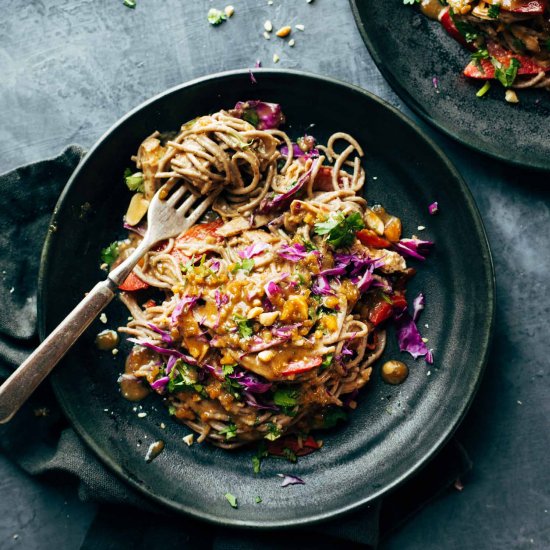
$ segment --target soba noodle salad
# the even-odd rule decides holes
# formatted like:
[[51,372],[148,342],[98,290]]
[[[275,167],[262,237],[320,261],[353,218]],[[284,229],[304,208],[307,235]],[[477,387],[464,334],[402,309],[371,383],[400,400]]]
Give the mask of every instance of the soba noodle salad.
[[550,77],[547,73],[550,69],[550,13],[547,0],[403,0],[407,5],[418,1],[423,12],[430,17],[437,18],[452,37],[472,52],[470,61],[464,70],[464,75],[470,79],[486,80],[485,84],[476,95],[481,98],[489,89],[491,81],[497,81],[507,89],[506,100],[513,103],[519,101],[513,89],[538,88],[550,89]]
[[401,239],[401,221],[378,205],[370,206],[361,194],[365,181],[362,146],[350,135],[337,131],[323,145],[307,134],[293,142],[281,128],[285,119],[279,105],[255,101],[239,102],[234,109],[200,117],[184,124],[177,135],[161,136],[157,132],[143,141],[134,159],[138,172],[127,174],[126,183],[135,193],[125,218],[130,238],[115,245],[120,262],[136,247],[145,229],[142,221],[149,200],[161,185],[187,185],[194,193],[207,194],[221,190],[209,218],[148,253],[121,287],[123,300],[132,315],[126,326],[120,328],[134,345],[120,380],[123,394],[132,399],[152,391],[162,395],[171,415],[199,434],[198,439],[229,449],[257,440],[275,441],[288,433],[299,439],[299,455],[316,446],[309,430],[333,425],[345,409],[355,408],[357,392],[369,381],[373,363],[382,355],[386,341],[385,324],[394,321],[401,349],[433,361],[413,319],[423,306],[417,298],[413,315],[408,312],[405,286],[415,270],[407,266],[406,257],[422,261],[433,243],[415,238]]

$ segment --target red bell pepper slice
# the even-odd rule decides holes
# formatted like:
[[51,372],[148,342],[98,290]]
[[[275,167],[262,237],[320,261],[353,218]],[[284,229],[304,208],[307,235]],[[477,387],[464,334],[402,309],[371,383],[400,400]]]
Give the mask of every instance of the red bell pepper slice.
[[149,284],[141,280],[138,276],[131,272],[123,283],[119,287],[120,290],[127,291],[135,291],[145,289],[149,287]]
[[[200,242],[205,240],[208,237],[214,237],[219,240],[223,238],[219,236],[215,232],[224,224],[220,217],[213,221],[194,225],[187,231],[181,235],[176,239],[176,243],[184,243],[190,241],[196,241]],[[186,262],[189,258],[184,255],[182,251],[174,247],[170,253],[178,262]]]
[[374,248],[386,248],[390,246],[390,241],[379,236],[372,230],[368,229],[362,229],[357,232],[356,235],[359,241],[366,246]]
[[381,300],[382,301],[377,302],[374,307],[370,310],[369,315],[369,320],[376,326],[380,324],[384,321],[391,317],[393,313],[393,309],[392,305],[385,301]]
[[285,369],[279,373],[284,376],[288,376],[292,375],[299,374],[309,371],[319,366],[322,362],[322,357],[318,356],[306,359],[292,362],[287,365]]
[[[514,53],[493,42],[488,42],[487,47],[488,53],[506,68],[510,66],[512,57],[516,59],[521,63],[517,73],[519,75],[535,75],[542,71],[549,71],[550,67],[543,67],[536,62],[533,58],[526,56]],[[477,62],[470,62],[463,71],[466,77],[477,79],[495,79],[495,68],[489,59],[479,59],[480,67]]]
[[285,449],[287,449],[293,453],[298,457],[308,455],[314,452],[320,448],[320,446],[312,436],[308,436],[307,438],[302,440],[302,447],[299,446],[297,435],[289,435],[280,438],[274,441],[270,441],[267,445],[267,450],[270,455],[281,457],[286,457]]
[[472,51],[476,51],[476,47],[472,43],[468,42],[465,38],[460,32],[456,26],[451,14],[450,7],[445,7],[439,14],[438,18],[440,22],[448,34],[454,39],[468,49]]

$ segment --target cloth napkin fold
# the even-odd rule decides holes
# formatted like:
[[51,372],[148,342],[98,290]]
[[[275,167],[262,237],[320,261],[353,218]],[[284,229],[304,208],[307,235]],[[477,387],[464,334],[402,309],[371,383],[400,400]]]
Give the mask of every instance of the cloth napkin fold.
[[[0,427],[0,450],[30,474],[52,479],[57,483],[60,476],[75,479],[81,500],[100,502],[99,510],[81,548],[97,550],[123,548],[156,548],[166,545],[179,548],[213,548],[223,550],[263,548],[318,548],[338,546],[376,548],[379,540],[468,472],[472,465],[466,453],[457,441],[451,440],[423,470],[384,498],[342,518],[300,529],[260,532],[207,526],[199,521],[173,514],[130,488],[103,465],[78,437],[60,411],[50,387],[46,381],[10,423]],[[41,251],[53,209],[63,187],[86,152],[79,146],[71,146],[57,157],[20,168],[0,176],[0,196],[4,197],[4,207],[0,211],[0,361],[0,377],[4,378],[25,359],[38,343],[36,331],[37,278]]]

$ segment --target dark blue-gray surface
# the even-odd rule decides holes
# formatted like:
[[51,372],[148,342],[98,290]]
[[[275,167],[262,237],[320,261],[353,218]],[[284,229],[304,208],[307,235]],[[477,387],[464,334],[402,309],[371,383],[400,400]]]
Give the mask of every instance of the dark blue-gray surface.
[[[407,111],[376,70],[361,41],[346,0],[274,0],[271,6],[264,0],[234,0],[235,16],[219,28],[211,28],[204,17],[210,7],[226,5],[196,0],[139,0],[136,11],[124,7],[121,0],[63,0],[33,1],[13,0],[4,4],[0,21],[0,171],[56,154],[71,142],[89,147],[118,117],[153,94],[192,78],[227,69],[252,67],[258,58],[266,66],[305,69],[356,83]],[[494,254],[498,288],[496,330],[490,361],[478,396],[459,433],[475,464],[462,492],[447,492],[386,541],[386,548],[542,548],[550,546],[550,473],[548,454],[550,447],[550,420],[548,336],[550,305],[550,176],[513,168],[488,160],[432,132],[436,140],[446,149],[472,189],[485,222]],[[94,514],[94,505],[80,503],[70,488],[28,478],[0,456],[0,548],[77,548]],[[294,30],[295,47],[273,36],[269,42],[262,37],[264,20],[271,19],[275,26],[305,24],[305,31]],[[280,63],[273,64],[273,54],[280,55]]]

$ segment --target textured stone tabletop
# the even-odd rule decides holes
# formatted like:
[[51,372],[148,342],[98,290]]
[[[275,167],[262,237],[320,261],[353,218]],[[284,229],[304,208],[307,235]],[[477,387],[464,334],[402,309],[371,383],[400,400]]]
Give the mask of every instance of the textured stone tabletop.
[[[88,148],[124,113],[158,92],[196,77],[225,70],[252,67],[260,59],[264,67],[295,68],[327,75],[360,85],[410,113],[381,77],[359,37],[347,0],[272,0],[232,0],[236,15],[216,29],[205,20],[209,7],[225,7],[205,0],[137,0],[136,10],[123,6],[123,0],[12,0],[3,3],[0,21],[0,172],[59,153],[67,145],[76,143]],[[498,292],[496,326],[491,357],[479,392],[457,435],[474,461],[474,470],[464,482],[464,491],[449,491],[429,505],[385,542],[384,548],[437,549],[550,548],[550,379],[548,350],[550,302],[550,175],[505,166],[464,148],[430,129],[431,134],[453,160],[472,190],[485,223],[494,257]],[[75,488],[28,477],[0,455],[0,548],[78,548],[95,513],[95,505],[78,501]],[[295,47],[277,38],[263,39],[263,22],[269,18],[275,26],[303,24],[305,31],[294,30]]]

